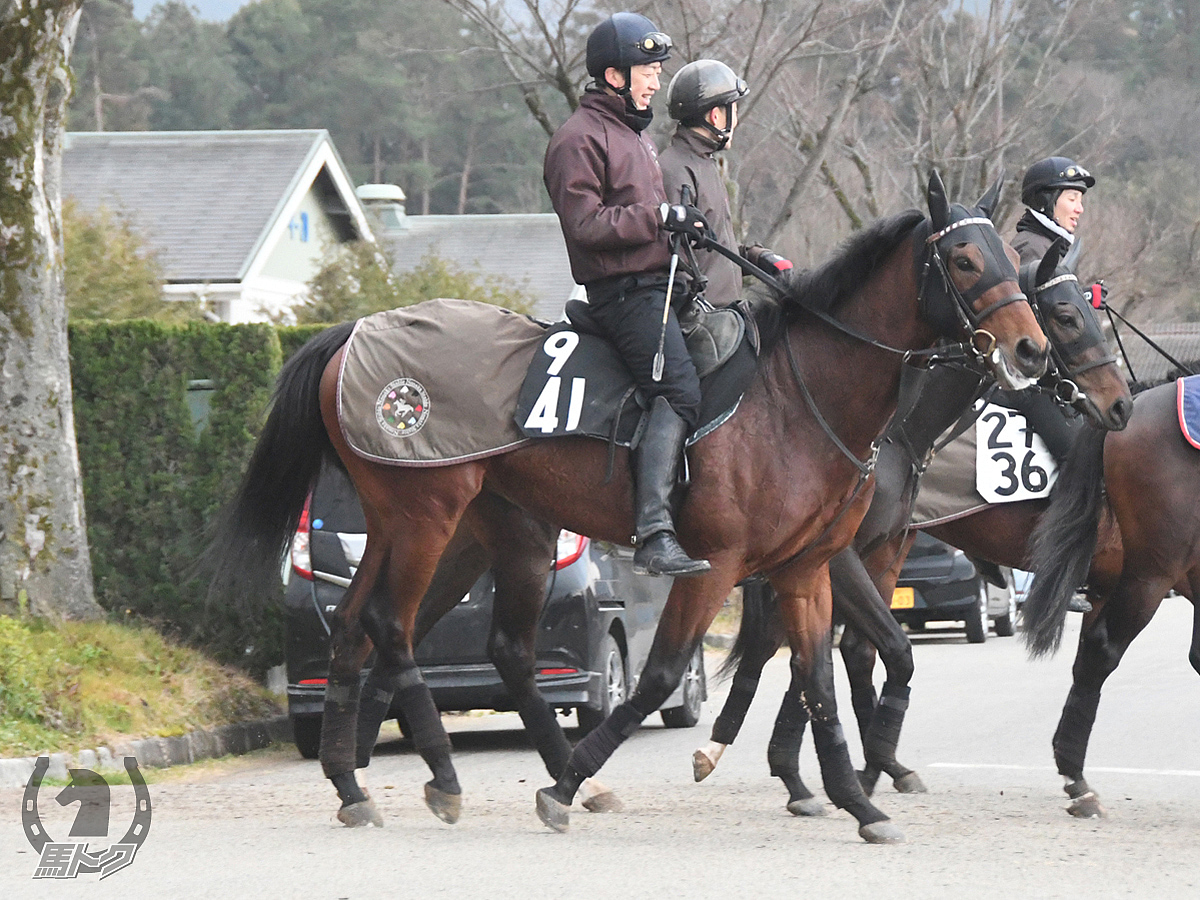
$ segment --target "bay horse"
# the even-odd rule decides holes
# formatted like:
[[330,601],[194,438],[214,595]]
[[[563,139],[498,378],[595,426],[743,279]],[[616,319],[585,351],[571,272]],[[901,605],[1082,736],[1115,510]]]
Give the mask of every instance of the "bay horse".
[[[1046,369],[1047,342],[1017,285],[1014,265],[988,218],[999,195],[999,180],[973,210],[949,202],[935,172],[926,191],[930,217],[911,211],[881,221],[853,238],[833,261],[795,278],[786,295],[757,305],[761,347],[757,373],[733,417],[690,449],[691,487],[680,503],[678,537],[690,555],[710,559],[710,572],[674,582],[636,692],[573,750],[554,787],[537,791],[538,816],[554,830],[567,830],[570,804],[584,778],[594,775],[619,744],[672,693],[708,626],[735,583],[753,572],[767,571],[782,598],[794,663],[814,713],[814,734],[827,762],[827,791],[856,817],[866,841],[892,841],[900,836],[888,819],[866,799],[854,775],[836,717],[830,672],[828,559],[850,540],[869,502],[875,443],[894,410],[902,362],[947,334],[969,339],[1003,383],[1017,390],[1033,382]],[[379,813],[355,780],[361,669],[373,644],[379,656],[361,703],[375,715],[395,698],[433,778],[425,787],[426,804],[445,822],[458,819],[462,797],[441,719],[412,656],[418,610],[443,556],[473,541],[492,549],[510,544],[513,511],[612,543],[630,543],[634,497],[627,452],[616,452],[609,479],[609,450],[602,442],[573,437],[530,442],[496,455],[443,467],[409,468],[377,464],[353,453],[342,435],[335,399],[346,332],[334,330],[312,340],[281,370],[273,406],[213,555],[228,573],[280,558],[324,453],[331,448],[352,478],[364,510],[368,537],[362,561],[333,617],[332,650],[320,748],[321,766],[343,802],[337,816],[348,825],[379,823]]]
[[1176,383],[1168,383],[1137,394],[1130,426],[1118,435],[1090,429],[1084,432],[1066,463],[1032,538],[1031,563],[1035,576],[1022,611],[1030,654],[1036,657],[1054,652],[1061,642],[1068,601],[1084,580],[1091,611],[1085,613],[1072,671],[1073,679],[1052,743],[1056,765],[1070,801],[1068,812],[1078,817],[1103,816],[1105,811],[1083,775],[1086,752],[1105,680],[1116,669],[1129,645],[1151,620],[1170,589],[1188,598],[1196,609],[1188,659],[1200,673],[1200,453],[1183,438],[1177,416]]
[[[942,366],[915,382],[888,432],[877,469],[877,490],[852,545],[829,562],[835,607],[846,623],[839,648],[847,669],[866,760],[859,779],[870,794],[881,772],[887,772],[901,792],[924,791],[919,775],[897,761],[895,753],[908,700],[913,667],[911,643],[883,598],[890,598],[915,533],[908,525],[921,475],[940,436],[963,414],[988,384],[975,370]],[[1073,270],[1079,254],[1078,243],[1061,259],[1066,243],[1057,241],[1042,260],[1021,269],[1021,288],[1031,296],[1051,345],[1054,365],[1047,378],[1058,395],[1069,399],[1096,427],[1120,431],[1127,424],[1133,406],[1129,390],[1110,353],[1094,309],[1081,290]],[[742,725],[762,669],[783,641],[773,597],[748,584],[744,592],[743,624],[724,670],[737,669],[725,704],[714,724],[710,741],[692,755],[696,781],[708,776]],[[923,529],[976,556],[1016,567],[1028,563],[1025,547],[1033,522],[1011,529],[999,525],[1041,512],[1046,501],[1029,501],[990,507],[949,523]],[[795,683],[786,691],[767,750],[770,773],[782,780],[789,793],[787,808],[796,815],[823,815],[826,809],[799,777],[798,754],[808,717]],[[887,674],[881,697],[876,696],[872,675],[877,651],[882,656]],[[1015,516],[1009,507],[1020,507],[1024,514]],[[972,535],[987,536],[987,546]]]

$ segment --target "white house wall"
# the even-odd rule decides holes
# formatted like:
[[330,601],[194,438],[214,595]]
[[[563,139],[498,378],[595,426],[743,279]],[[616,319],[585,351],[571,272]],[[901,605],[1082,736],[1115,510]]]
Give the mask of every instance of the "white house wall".
[[256,275],[268,278],[289,280],[305,286],[320,269],[323,256],[328,248],[338,243],[337,234],[332,221],[322,207],[318,197],[310,187],[298,206],[288,219],[279,239],[270,250],[264,263]]

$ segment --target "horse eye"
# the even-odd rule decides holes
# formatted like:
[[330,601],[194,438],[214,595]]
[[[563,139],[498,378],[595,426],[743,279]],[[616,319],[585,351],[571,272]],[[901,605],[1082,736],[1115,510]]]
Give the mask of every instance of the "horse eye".
[[974,271],[974,265],[970,258],[966,256],[960,256],[955,261],[956,266],[963,271]]
[[1074,316],[1069,313],[1063,312],[1061,313],[1057,313],[1055,317],[1057,322],[1064,327],[1069,327],[1076,324]]

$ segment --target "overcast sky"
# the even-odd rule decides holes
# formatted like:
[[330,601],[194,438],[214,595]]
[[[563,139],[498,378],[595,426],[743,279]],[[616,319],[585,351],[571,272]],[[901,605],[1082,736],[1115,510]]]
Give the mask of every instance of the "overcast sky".
[[[199,17],[206,20],[215,21],[227,21],[237,9],[246,4],[249,0],[188,0],[188,5],[199,11]],[[152,9],[161,0],[134,0],[133,4],[135,17],[144,21]]]

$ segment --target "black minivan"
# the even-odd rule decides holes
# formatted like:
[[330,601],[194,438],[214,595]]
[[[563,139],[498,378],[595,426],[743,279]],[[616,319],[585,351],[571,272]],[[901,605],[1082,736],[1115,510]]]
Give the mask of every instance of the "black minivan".
[[[556,564],[548,581],[546,603],[538,626],[536,679],[549,705],[565,713],[575,711],[580,729],[590,731],[631,693],[643,668],[672,580],[633,575],[631,550],[563,531],[559,537]],[[365,521],[352,485],[339,467],[327,466],[308,501],[285,570],[285,619],[288,706],[298,749],[306,759],[317,756],[329,657],[329,618],[344,593],[365,546]],[[489,572],[437,623],[417,649],[416,658],[436,704],[444,711],[516,709],[487,653],[494,588]],[[691,727],[697,723],[706,689],[702,650],[697,651],[678,689],[659,711],[666,727]]]

